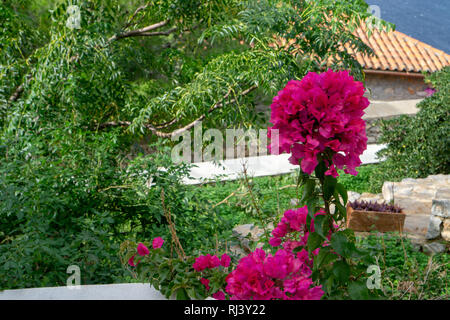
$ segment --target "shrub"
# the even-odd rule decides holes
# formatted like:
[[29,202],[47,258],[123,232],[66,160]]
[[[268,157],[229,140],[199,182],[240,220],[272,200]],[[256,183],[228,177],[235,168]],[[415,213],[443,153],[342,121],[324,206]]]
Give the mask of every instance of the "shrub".
[[406,177],[417,178],[425,177],[432,174],[450,174],[450,139],[449,135],[450,129],[450,66],[429,76],[427,80],[437,91],[418,104],[419,112],[414,116],[402,116],[391,120],[381,121],[381,130],[382,134],[379,142],[388,144],[387,148],[378,154],[387,158],[378,168],[377,173],[371,179],[372,183],[379,186],[386,180],[398,180]]
[[[53,156],[42,157],[38,150],[44,147],[38,139],[33,139],[33,147],[28,148],[27,153],[23,152],[19,143],[10,143],[0,154],[2,161],[0,168],[0,289],[65,285],[68,276],[66,272],[68,266],[77,265],[81,268],[81,284],[120,282],[127,273],[122,267],[117,253],[120,244],[124,239],[147,238],[155,234],[168,236],[169,232],[161,201],[161,191],[164,190],[165,200],[177,225],[181,241],[187,250],[204,246],[212,246],[216,239],[207,239],[206,234],[217,234],[220,240],[222,230],[230,227],[194,200],[187,187],[180,182],[187,172],[187,166],[172,165],[169,156],[160,148],[161,154],[156,153],[148,156],[138,156],[132,160],[126,160],[116,155],[120,152],[120,145],[115,142],[113,133],[106,133],[94,139],[89,135],[77,135],[77,143],[70,143],[61,135],[57,136],[61,144],[52,143]],[[60,148],[69,149],[74,152],[65,156],[63,162],[58,156]],[[127,161],[127,166],[121,170],[118,163]],[[192,225],[198,226],[198,232],[192,232]],[[104,148],[98,148],[100,139]]]

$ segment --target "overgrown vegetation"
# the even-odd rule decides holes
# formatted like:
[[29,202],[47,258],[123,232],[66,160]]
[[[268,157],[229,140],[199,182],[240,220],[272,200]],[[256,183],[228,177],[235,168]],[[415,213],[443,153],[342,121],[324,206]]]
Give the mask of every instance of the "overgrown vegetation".
[[[370,49],[350,32],[369,16],[366,3],[362,0],[342,1],[249,1],[227,0],[189,1],[171,0],[157,1],[91,0],[87,1],[7,0],[0,4],[0,211],[0,288],[15,288],[64,285],[68,265],[80,265],[83,284],[115,282],[124,275],[117,257],[118,245],[125,239],[149,239],[156,231],[160,236],[169,233],[162,209],[161,192],[164,188],[166,204],[175,219],[180,237],[186,246],[209,245],[229,224],[208,205],[200,201],[180,181],[186,174],[186,167],[172,165],[166,148],[175,132],[188,131],[196,119],[202,119],[204,127],[247,127],[258,123],[253,103],[255,94],[271,96],[290,78],[300,78],[309,70],[321,70],[330,55],[334,56],[332,68],[347,68],[361,78],[361,69],[355,59],[343,51],[342,43],[348,43],[357,50],[370,53]],[[75,11],[68,11],[68,4],[78,5],[81,21],[79,28],[66,24]],[[275,36],[292,41],[286,46],[270,46]]]
[[387,234],[383,235],[371,235],[367,237],[360,237],[357,245],[369,249],[376,259],[381,272],[381,283],[386,299],[403,300],[413,300],[417,299],[436,300],[448,300],[450,296],[448,284],[450,283],[449,264],[450,262],[448,253],[437,254],[430,256],[423,253],[414,248],[410,240],[394,234]]

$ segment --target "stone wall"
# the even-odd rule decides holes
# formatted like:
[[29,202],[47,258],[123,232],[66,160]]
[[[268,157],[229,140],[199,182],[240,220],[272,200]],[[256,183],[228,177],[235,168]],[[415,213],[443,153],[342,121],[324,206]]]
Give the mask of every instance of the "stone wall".
[[442,200],[433,200],[430,220],[428,230],[426,237],[428,240],[441,239],[446,241],[450,241],[450,199],[446,199]]
[[420,99],[426,96],[425,90],[427,87],[422,77],[401,76],[366,73],[366,87],[368,88],[367,97],[372,100],[385,100],[383,101],[399,100]]
[[386,202],[394,202],[401,207],[405,208],[405,213],[410,214],[430,214],[432,208],[433,200],[441,200],[450,199],[450,175],[431,175],[423,179],[414,179],[408,178],[404,179],[400,182],[385,182],[382,189],[383,197]]

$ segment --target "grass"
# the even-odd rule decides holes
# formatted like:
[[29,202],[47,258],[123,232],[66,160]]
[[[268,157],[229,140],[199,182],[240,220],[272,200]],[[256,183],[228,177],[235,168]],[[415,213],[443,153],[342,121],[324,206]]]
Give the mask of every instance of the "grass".
[[450,299],[450,292],[448,286],[450,282],[449,264],[450,260],[447,253],[436,254],[432,256],[427,255],[414,249],[409,239],[401,237],[395,234],[374,235],[373,234],[366,237],[358,237],[358,246],[368,248],[377,261],[381,271],[382,287],[387,299],[394,300],[413,300],[418,299],[433,300]]
[[[196,197],[199,201],[207,203],[213,208],[217,210],[221,217],[231,221],[236,224],[254,223],[257,219],[256,214],[252,205],[247,186],[243,179],[238,180],[217,182],[200,186],[193,186],[192,192],[196,192]],[[287,175],[268,177],[259,177],[250,179],[250,183],[252,187],[252,191],[257,199],[265,218],[275,217],[286,210],[291,207],[290,200],[297,197],[296,184],[297,175],[295,173]]]
[[339,181],[340,183],[344,184],[349,191],[354,191],[360,193],[368,192],[373,193],[380,193],[382,188],[375,187],[371,181],[371,177],[375,172],[378,166],[377,164],[370,164],[362,166],[357,169],[359,175],[353,176],[348,174],[344,174],[340,169],[338,172],[340,174]]
[[[209,184],[205,184],[201,186],[192,186],[192,192],[196,193],[196,197],[199,201],[207,203],[217,210],[222,217],[232,222],[232,225],[259,222],[253,207],[249,196],[247,187],[243,179],[231,181],[219,181]],[[280,216],[283,212],[292,207],[291,199],[300,198],[297,192],[301,194],[301,190],[296,189],[298,172],[280,176],[260,177],[256,177],[251,179],[252,190],[259,203],[264,218],[271,220]],[[358,193],[373,192],[369,179],[378,165],[367,165],[359,168],[359,174],[355,176],[350,175],[340,172],[339,182],[343,183],[347,189]],[[381,190],[375,190],[375,192],[381,192]]]

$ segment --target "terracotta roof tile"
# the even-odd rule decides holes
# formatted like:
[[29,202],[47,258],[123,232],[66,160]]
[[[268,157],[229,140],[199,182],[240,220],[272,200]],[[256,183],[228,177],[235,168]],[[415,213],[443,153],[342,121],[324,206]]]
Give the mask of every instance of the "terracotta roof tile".
[[[374,51],[375,56],[364,55],[360,53],[355,53],[355,50],[348,45],[345,45],[347,52],[355,57],[356,60],[362,65],[364,69],[384,71],[405,72],[419,73],[424,72],[435,72],[450,64],[450,55],[429,45],[398,31],[386,32],[373,28],[371,37],[367,37],[367,26],[364,24],[353,33]],[[271,46],[286,47],[295,43],[294,38],[289,41],[276,36],[275,41]],[[328,61],[330,64],[334,57],[328,57]]]
[[[371,38],[367,38],[365,24],[362,27],[355,31],[355,35],[362,39],[367,45],[371,47],[376,56],[372,57],[358,53],[355,56],[356,60],[366,69],[386,71],[409,72],[435,72],[446,66],[450,65],[450,55],[418,40],[408,36],[398,31],[389,32],[382,32],[376,29],[373,29]],[[347,46],[347,51],[351,54],[355,54],[353,50]]]

